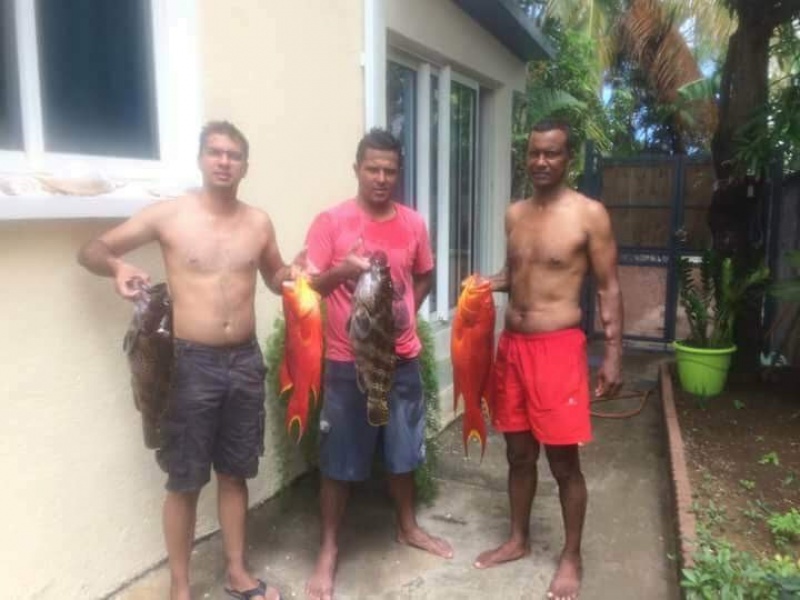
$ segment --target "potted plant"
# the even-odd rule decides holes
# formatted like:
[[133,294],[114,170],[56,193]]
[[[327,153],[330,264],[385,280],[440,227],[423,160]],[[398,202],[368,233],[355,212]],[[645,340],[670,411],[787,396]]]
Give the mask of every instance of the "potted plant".
[[691,332],[686,339],[674,342],[679,380],[684,391],[701,396],[712,396],[720,393],[725,385],[732,355],[737,350],[733,340],[735,321],[748,290],[765,282],[769,277],[769,269],[763,265],[749,273],[737,274],[730,258],[721,259],[713,253],[707,250],[699,265],[699,277],[694,274],[694,265],[690,259],[681,256],[678,263],[680,303],[685,310]]

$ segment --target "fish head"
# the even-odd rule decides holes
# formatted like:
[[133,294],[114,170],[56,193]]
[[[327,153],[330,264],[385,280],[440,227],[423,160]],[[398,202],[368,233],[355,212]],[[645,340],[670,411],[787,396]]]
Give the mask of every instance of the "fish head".
[[386,253],[382,251],[376,251],[371,254],[369,258],[369,268],[360,275],[354,294],[354,300],[359,304],[368,308],[371,312],[376,306],[382,293],[388,285],[391,292],[391,282],[390,269]]
[[458,311],[466,318],[476,318],[492,309],[493,314],[493,302],[491,284],[488,280],[482,279],[474,275],[470,275],[465,281],[463,288],[458,301]]
[[144,334],[150,335],[159,330],[164,322],[171,312],[171,301],[166,283],[161,282],[152,286],[143,285],[135,301],[135,311],[138,322],[138,326]]
[[300,317],[303,317],[319,309],[320,297],[311,285],[308,276],[301,274],[293,281],[288,281],[283,283],[282,295],[290,310]]
[[372,253],[369,258],[370,270],[381,276],[385,275],[389,270],[389,264],[387,254],[383,251],[379,250]]

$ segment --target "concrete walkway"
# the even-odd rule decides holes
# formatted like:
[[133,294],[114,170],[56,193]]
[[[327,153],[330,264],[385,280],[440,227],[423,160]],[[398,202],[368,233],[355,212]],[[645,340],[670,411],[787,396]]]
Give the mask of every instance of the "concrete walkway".
[[[470,566],[478,553],[503,541],[508,529],[505,450],[502,437],[492,435],[482,465],[476,456],[468,460],[463,456],[459,421],[443,433],[440,494],[435,504],[418,512],[422,526],[451,542],[457,555],[449,562],[394,543],[392,509],[380,480],[355,487],[342,534],[336,598],[343,600],[367,598],[384,599],[541,599],[545,595],[563,540],[557,490],[543,457],[540,466],[540,484],[532,515],[533,553],[529,558],[481,572]],[[594,419],[596,441],[582,450],[590,497],[584,540],[585,573],[582,600],[655,600],[679,598],[673,559],[675,548],[667,463],[659,397],[656,391],[639,417],[625,420]],[[259,576],[280,587],[284,598],[304,598],[304,584],[315,562],[319,531],[316,475],[307,476],[278,497],[251,512],[249,561]],[[223,563],[219,534],[197,545],[192,558],[193,598],[222,599]],[[626,388],[645,389],[656,385],[658,354],[627,354],[625,358]],[[113,597],[117,600],[167,599],[168,577],[163,566]],[[621,410],[634,407],[637,401],[626,400],[600,405],[600,410]]]

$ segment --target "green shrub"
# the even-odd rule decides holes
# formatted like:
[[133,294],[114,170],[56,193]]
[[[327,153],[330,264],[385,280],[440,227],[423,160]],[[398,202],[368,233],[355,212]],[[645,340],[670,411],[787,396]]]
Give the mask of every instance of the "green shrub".
[[797,509],[793,508],[784,514],[774,513],[767,519],[767,524],[778,546],[783,546],[800,541],[800,513]]
[[749,553],[736,550],[731,544],[710,534],[701,523],[698,533],[698,547],[693,557],[694,567],[682,569],[681,585],[687,600],[780,600],[798,599],[800,590],[800,561],[795,557],[779,555],[769,558],[758,558]]

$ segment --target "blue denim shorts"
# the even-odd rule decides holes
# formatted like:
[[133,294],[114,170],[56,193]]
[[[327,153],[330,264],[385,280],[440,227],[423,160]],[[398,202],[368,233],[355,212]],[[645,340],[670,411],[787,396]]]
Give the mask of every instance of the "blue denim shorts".
[[329,360],[325,361],[323,404],[320,416],[320,471],[328,478],[341,481],[363,481],[369,478],[376,448],[381,454],[384,466],[389,473],[398,474],[413,472],[425,459],[425,441],[424,437],[425,417],[424,402],[419,360],[398,360],[389,399],[390,414],[388,424],[380,427],[371,426],[367,419],[366,395],[358,388],[354,363]]
[[217,473],[244,479],[257,475],[259,458],[264,453],[265,379],[266,369],[261,351],[255,339],[240,345],[228,347],[214,347],[178,339],[174,340],[174,358],[170,398],[162,429],[162,445],[156,455],[159,465],[168,475],[167,490],[180,492],[200,490],[209,480],[211,464]]

